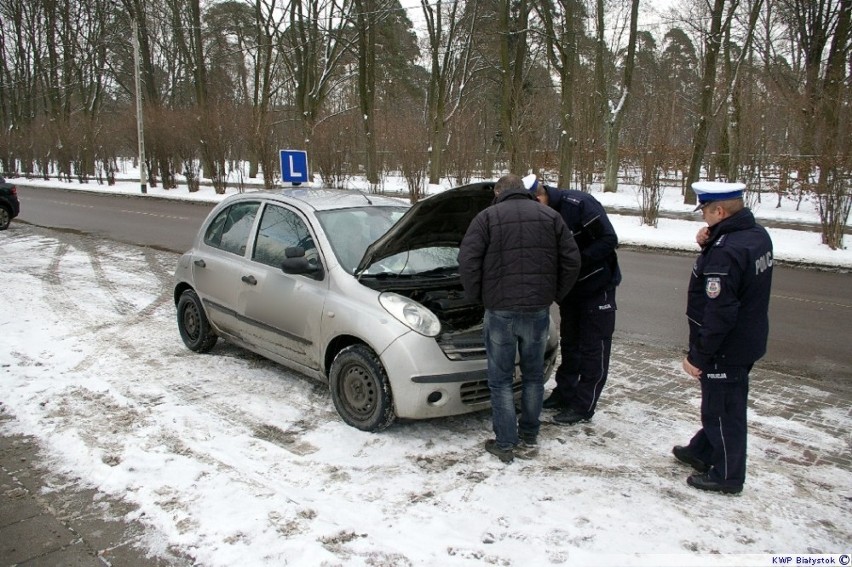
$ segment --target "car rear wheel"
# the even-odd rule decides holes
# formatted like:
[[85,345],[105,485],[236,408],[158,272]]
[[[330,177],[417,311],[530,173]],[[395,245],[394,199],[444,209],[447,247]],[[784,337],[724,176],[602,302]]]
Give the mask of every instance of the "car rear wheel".
[[0,206],[0,230],[6,230],[11,222],[11,214],[4,206]]
[[373,432],[387,428],[395,419],[391,390],[386,372],[378,358],[369,348],[363,345],[352,345],[341,350],[335,358],[330,369],[330,384],[332,399],[338,412],[346,423],[361,430]]
[[201,353],[207,352],[215,345],[218,337],[212,329],[197,295],[193,290],[185,290],[178,301],[177,312],[178,326],[182,340],[190,350]]

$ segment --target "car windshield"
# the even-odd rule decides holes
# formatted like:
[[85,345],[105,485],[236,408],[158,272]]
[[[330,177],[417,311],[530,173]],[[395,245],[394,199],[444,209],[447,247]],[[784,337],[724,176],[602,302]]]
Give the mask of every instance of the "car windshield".
[[368,246],[391,228],[403,215],[407,209],[403,207],[356,207],[358,208],[340,209],[318,212],[317,216],[324,231],[340,264],[347,272],[352,273],[364,254]]
[[363,276],[388,277],[398,276],[403,277],[417,276],[422,277],[436,277],[443,276],[449,273],[456,273],[458,268],[457,258],[458,254],[458,248],[452,247],[430,247],[402,252],[376,261],[363,272]]
[[[317,217],[332,246],[334,252],[343,268],[352,274],[365,253],[367,247],[388,231],[403,215],[408,208],[402,207],[359,207],[318,212]],[[363,274],[368,276],[391,275],[426,275],[442,273],[457,268],[458,247],[433,247],[404,252],[385,258],[371,265]]]

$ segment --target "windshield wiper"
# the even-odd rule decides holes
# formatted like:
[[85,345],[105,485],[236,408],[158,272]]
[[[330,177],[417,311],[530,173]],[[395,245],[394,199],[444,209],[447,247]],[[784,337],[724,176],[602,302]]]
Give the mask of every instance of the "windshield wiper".
[[418,272],[414,275],[421,277],[443,276],[449,274],[454,274],[458,272],[458,266],[446,266],[444,267],[434,268],[434,269]]
[[367,277],[379,279],[410,279],[414,274],[409,273],[403,274],[392,272],[388,272],[384,272],[374,273],[364,273],[361,277]]

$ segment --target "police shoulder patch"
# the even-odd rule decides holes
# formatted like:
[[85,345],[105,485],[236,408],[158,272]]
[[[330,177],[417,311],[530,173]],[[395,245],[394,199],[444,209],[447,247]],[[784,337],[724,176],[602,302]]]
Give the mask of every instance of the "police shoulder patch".
[[721,292],[721,278],[717,277],[709,277],[706,279],[705,290],[706,294],[708,298],[713,299],[717,298]]

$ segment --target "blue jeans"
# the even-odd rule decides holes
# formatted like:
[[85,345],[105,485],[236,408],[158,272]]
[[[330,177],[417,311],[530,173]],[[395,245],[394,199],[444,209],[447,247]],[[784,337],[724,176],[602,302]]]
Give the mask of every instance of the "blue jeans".
[[[492,406],[492,422],[498,448],[507,449],[519,443],[518,431],[530,435],[537,435],[539,431],[544,389],[544,359],[549,329],[549,311],[545,310],[527,312],[496,310],[485,310],[484,334],[487,357],[487,374]],[[514,380],[516,354],[519,354],[522,383],[521,416],[519,422],[516,417],[512,385]]]

